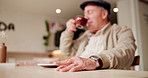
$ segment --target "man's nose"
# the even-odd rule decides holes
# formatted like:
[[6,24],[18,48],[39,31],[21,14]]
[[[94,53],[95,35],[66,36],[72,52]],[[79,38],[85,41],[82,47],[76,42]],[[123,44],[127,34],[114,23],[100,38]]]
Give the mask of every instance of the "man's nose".
[[88,19],[88,16],[86,15],[84,15],[84,18]]

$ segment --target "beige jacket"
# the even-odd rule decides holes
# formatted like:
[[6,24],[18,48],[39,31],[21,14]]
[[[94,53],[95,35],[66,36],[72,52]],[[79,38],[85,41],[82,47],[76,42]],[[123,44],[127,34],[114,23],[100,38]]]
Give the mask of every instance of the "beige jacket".
[[[104,51],[97,55],[100,56],[103,62],[103,68],[108,68],[124,69],[128,69],[132,63],[134,58],[136,48],[137,48],[135,44],[135,40],[131,29],[125,26],[119,26],[116,24],[112,25],[109,25],[105,30],[103,33],[105,41],[106,47]],[[61,36],[60,41],[60,48],[61,52],[65,55],[72,56],[78,56],[83,52],[86,45],[87,45],[88,41],[89,40],[87,35],[88,33],[88,31],[87,31],[76,40],[74,40],[72,39],[74,34],[70,33],[69,33],[66,31],[64,31]]]

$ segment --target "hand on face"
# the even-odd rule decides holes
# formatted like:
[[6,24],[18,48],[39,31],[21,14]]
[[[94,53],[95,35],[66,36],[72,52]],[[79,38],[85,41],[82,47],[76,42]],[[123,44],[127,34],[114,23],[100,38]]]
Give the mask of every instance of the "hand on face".
[[65,72],[74,72],[82,70],[93,70],[97,68],[98,66],[99,68],[99,63],[96,61],[92,59],[88,58],[74,57],[71,58],[63,61],[56,62],[54,63],[60,67],[56,68],[56,71]]

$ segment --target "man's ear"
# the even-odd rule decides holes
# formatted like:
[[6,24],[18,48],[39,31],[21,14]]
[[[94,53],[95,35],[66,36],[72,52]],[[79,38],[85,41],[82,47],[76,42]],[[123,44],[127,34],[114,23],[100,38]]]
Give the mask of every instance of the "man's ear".
[[107,10],[103,10],[102,15],[102,19],[106,19],[108,15],[108,11]]

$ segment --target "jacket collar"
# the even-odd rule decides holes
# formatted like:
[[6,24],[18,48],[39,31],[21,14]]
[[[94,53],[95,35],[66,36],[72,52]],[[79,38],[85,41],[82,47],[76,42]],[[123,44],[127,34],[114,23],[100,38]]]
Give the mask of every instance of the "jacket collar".
[[95,36],[99,36],[97,35],[103,34],[111,27],[111,23],[110,22],[108,23],[100,30],[99,30],[94,34],[92,34],[88,29],[87,33],[88,32],[87,36],[88,34],[88,37]]

